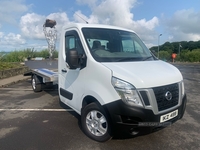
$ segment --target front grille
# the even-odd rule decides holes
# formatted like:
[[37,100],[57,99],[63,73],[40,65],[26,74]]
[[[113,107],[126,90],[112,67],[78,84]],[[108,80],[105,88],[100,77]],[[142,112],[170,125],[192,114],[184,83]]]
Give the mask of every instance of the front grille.
[[[165,110],[172,107],[177,105],[178,104],[179,96],[179,90],[177,82],[176,84],[174,84],[163,86],[153,88],[153,89],[156,99],[158,107],[159,112],[160,111]],[[165,96],[166,92],[168,92],[168,91],[172,94],[172,98],[171,100],[167,100]]]
[[144,102],[146,106],[149,106],[150,104],[147,94],[147,92],[145,91],[140,91],[140,93]]

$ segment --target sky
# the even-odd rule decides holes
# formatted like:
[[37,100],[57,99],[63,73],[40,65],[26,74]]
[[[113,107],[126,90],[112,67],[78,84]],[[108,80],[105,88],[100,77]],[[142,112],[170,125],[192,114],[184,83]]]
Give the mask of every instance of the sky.
[[4,52],[17,50],[21,50],[29,48],[37,50],[46,49],[48,46],[43,31],[43,25],[46,19],[56,20],[57,23],[56,28],[58,32],[57,47],[58,50],[59,36],[59,32],[63,25],[67,25],[71,22],[78,22],[85,23],[84,20],[90,23],[101,24],[108,24],[123,27],[135,31],[143,41],[149,48],[153,46],[161,45],[167,42],[190,41],[196,41],[200,40],[200,0],[59,0],[55,1],[45,0],[0,0],[0,52]]

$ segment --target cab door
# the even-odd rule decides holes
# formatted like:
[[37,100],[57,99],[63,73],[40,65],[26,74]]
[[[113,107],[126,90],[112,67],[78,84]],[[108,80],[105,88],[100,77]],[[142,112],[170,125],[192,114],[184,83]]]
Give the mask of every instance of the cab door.
[[[80,94],[84,91],[83,86],[84,83],[82,82],[84,77],[84,73],[82,73],[83,68],[84,69],[86,62],[86,57],[83,61],[81,60],[84,55],[85,57],[85,53],[77,31],[75,30],[70,30],[72,31],[67,31],[64,38],[65,40],[63,47],[65,49],[63,53],[61,52],[59,52],[63,54],[60,54],[59,59],[63,60],[61,61],[63,62],[59,63],[59,90],[60,100],[64,103],[68,105],[74,109],[78,111],[79,105],[78,101],[78,99],[79,101],[82,94]],[[66,55],[68,55],[70,51],[77,51],[79,57],[78,62],[78,67],[76,68],[70,68],[69,64],[69,60],[66,58],[70,58]]]

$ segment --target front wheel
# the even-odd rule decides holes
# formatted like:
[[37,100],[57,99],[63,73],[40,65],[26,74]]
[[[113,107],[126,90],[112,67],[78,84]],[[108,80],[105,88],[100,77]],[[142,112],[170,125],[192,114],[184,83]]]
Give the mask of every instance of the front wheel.
[[87,136],[94,140],[99,142],[103,142],[107,141],[112,138],[111,133],[111,129],[109,121],[105,112],[102,107],[96,104],[96,103],[92,103],[83,108],[83,110],[81,116],[81,122],[83,130]]

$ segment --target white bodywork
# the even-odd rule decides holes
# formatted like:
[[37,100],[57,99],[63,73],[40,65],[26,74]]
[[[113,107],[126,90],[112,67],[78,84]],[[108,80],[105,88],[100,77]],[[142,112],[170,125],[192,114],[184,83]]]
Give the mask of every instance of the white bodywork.
[[142,88],[150,88],[170,84],[182,81],[182,76],[178,70],[178,69],[171,65],[165,62],[161,61],[145,61],[141,62],[129,62],[109,63],[102,63],[111,70],[112,70],[114,76],[118,78],[128,82],[135,86],[137,89]]
[[[73,93],[73,98],[70,100],[60,95],[60,90],[59,90],[60,100],[71,107],[77,112],[81,115],[82,100],[87,96],[91,96],[98,100],[101,105],[107,104],[116,100],[120,99],[120,97],[116,91],[111,83],[112,76],[116,77],[129,83],[133,85],[137,89],[144,88],[148,88],[166,85],[168,84],[181,82],[183,80],[182,76],[178,70],[173,66],[165,62],[159,60],[155,61],[116,62],[110,62],[102,63],[95,61],[91,54],[85,41],[83,35],[81,31],[82,27],[88,27],[109,28],[130,31],[122,28],[107,26],[96,25],[86,24],[74,24],[64,27],[61,33],[59,55],[58,71],[59,77],[59,89],[61,88]],[[65,50],[65,33],[71,30],[76,30],[80,38],[84,50],[87,57],[87,62],[86,67],[80,70],[79,68],[74,70],[70,69],[68,65],[65,61],[66,57]],[[62,70],[66,70],[68,72],[62,72]]]

